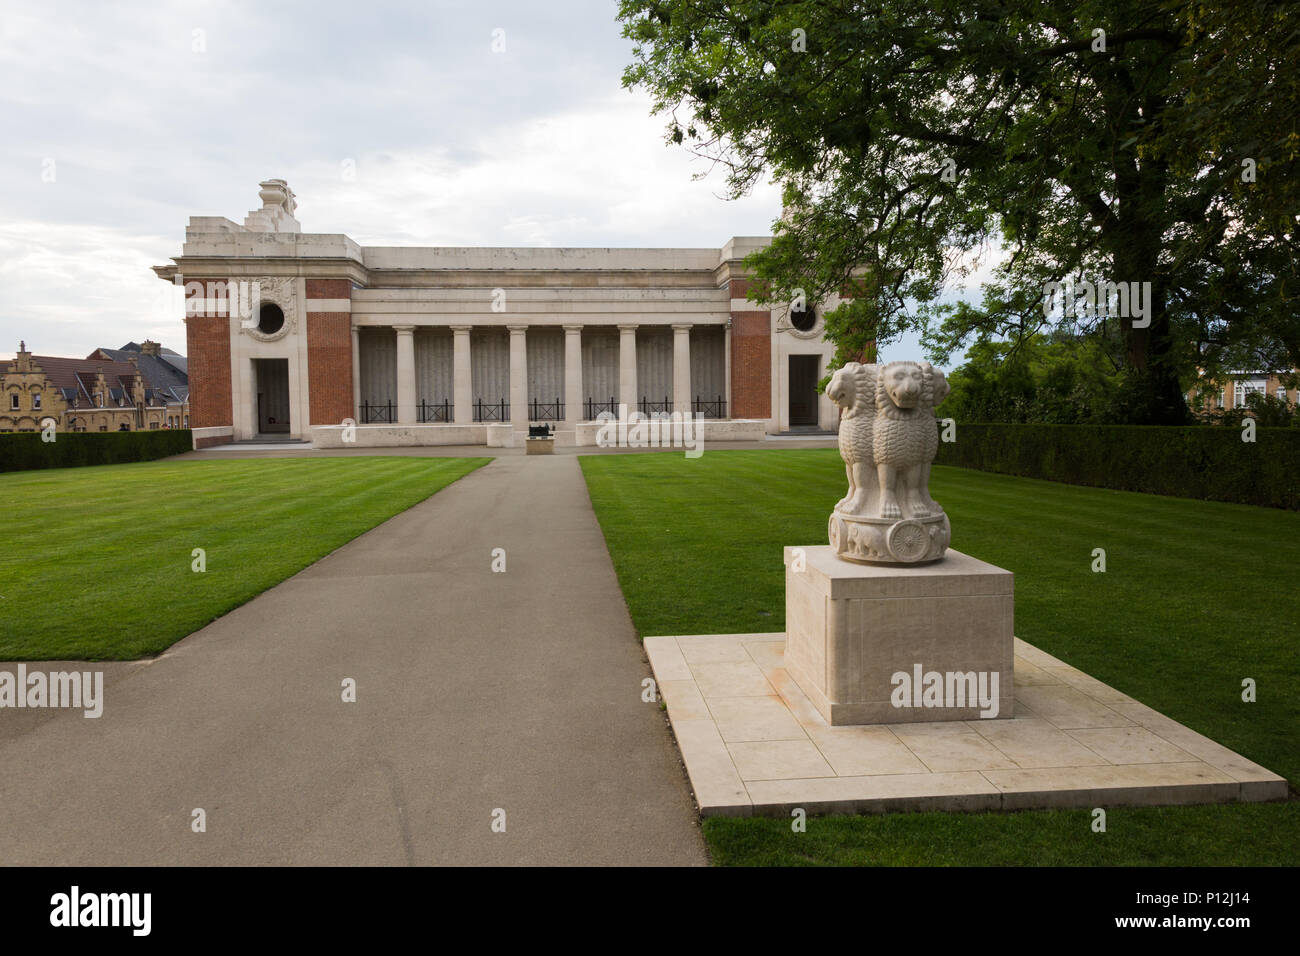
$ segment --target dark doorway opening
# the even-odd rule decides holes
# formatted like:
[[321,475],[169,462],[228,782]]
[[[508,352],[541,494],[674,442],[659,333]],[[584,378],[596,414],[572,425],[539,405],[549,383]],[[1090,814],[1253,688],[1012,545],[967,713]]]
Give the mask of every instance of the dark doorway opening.
[[789,360],[789,423],[791,427],[804,426],[816,426],[818,422],[818,398],[816,390],[820,359],[820,355],[790,355]]
[[290,430],[288,359],[254,359],[253,363],[257,404],[257,429],[259,434],[287,434]]

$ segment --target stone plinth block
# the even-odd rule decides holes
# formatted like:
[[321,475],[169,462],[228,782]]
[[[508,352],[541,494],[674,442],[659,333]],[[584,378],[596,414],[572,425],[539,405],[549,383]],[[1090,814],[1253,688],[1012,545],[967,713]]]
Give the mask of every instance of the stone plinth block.
[[923,565],[870,565],[841,560],[830,546],[786,547],[786,669],[830,725],[904,723],[1012,717],[1014,689],[1013,573],[950,549],[942,561]]
[[526,439],[526,455],[546,455],[553,454],[555,441],[553,437],[530,437]]

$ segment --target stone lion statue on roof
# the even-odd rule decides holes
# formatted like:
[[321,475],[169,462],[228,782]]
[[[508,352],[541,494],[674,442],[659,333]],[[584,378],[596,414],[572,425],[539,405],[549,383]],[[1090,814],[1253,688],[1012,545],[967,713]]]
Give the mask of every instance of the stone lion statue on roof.
[[842,410],[839,434],[839,445],[849,483],[848,494],[837,503],[831,518],[830,539],[840,557],[880,563],[910,563],[941,558],[951,534],[946,514],[928,492],[930,469],[938,448],[938,434],[934,409],[950,391],[943,373],[927,362],[897,361],[878,366],[850,362],[834,373],[826,393]]

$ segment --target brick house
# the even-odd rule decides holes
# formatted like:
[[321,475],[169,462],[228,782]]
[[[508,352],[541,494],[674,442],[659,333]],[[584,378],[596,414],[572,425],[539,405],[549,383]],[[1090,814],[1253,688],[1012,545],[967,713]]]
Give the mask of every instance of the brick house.
[[188,389],[184,374],[167,365],[173,371],[165,373],[153,366],[158,354],[148,355],[142,351],[98,349],[85,359],[33,355],[21,341],[16,357],[0,370],[0,431],[39,431],[47,419],[53,419],[57,431],[128,431],[183,427],[188,415]]
[[1254,393],[1262,393],[1287,402],[1293,407],[1300,403],[1300,391],[1295,388],[1288,389],[1279,372],[1251,371],[1234,371],[1226,373],[1222,381],[1210,380],[1199,382],[1185,395],[1192,410],[1211,414],[1246,407],[1248,395]]

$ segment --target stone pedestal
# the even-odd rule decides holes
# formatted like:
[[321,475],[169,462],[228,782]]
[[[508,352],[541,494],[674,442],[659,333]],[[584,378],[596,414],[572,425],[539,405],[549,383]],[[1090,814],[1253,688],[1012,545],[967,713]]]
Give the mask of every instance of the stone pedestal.
[[785,669],[831,725],[900,723],[1012,717],[1014,692],[1013,573],[950,549],[939,562],[922,565],[869,565],[842,560],[830,546],[786,547],[786,624]]
[[829,519],[828,536],[833,551],[839,556],[848,560],[882,563],[911,564],[938,560],[945,555],[951,535],[949,520],[943,511],[920,517],[898,518],[865,517],[834,511]]
[[555,441],[554,437],[528,437],[525,442],[527,455],[548,455],[553,454]]

